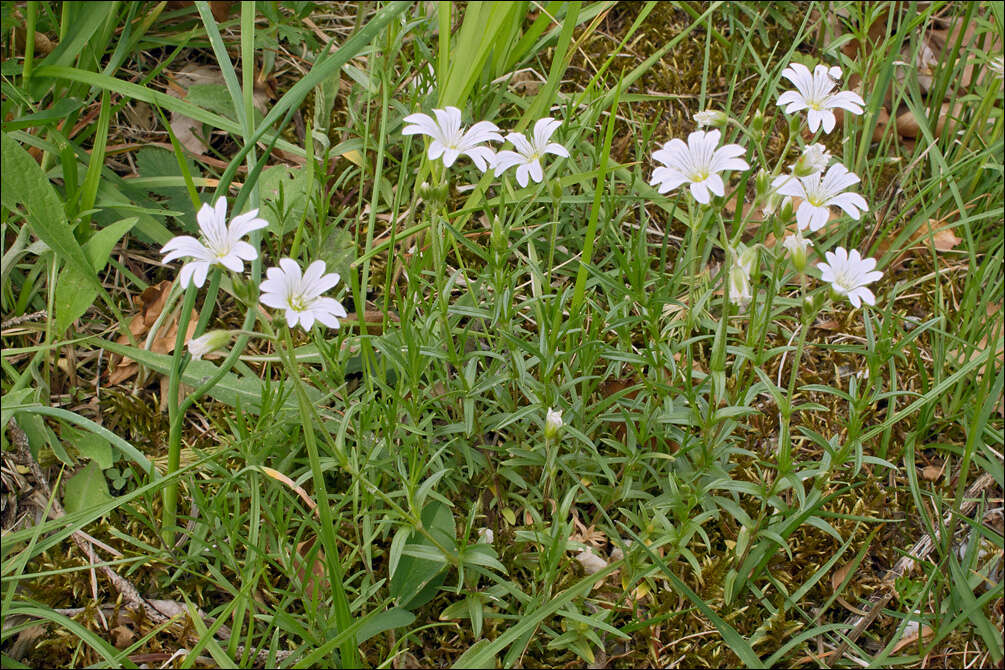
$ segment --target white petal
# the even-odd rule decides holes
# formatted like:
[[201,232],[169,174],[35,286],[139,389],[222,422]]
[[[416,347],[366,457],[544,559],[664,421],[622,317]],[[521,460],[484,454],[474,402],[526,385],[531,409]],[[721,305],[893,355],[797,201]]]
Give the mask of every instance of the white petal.
[[445,167],[450,167],[456,160],[460,153],[456,149],[444,148],[442,160]]
[[807,115],[807,120],[810,131],[815,133],[820,126],[821,122],[825,117],[823,112],[809,108]]
[[240,238],[253,231],[267,227],[270,224],[264,219],[258,217],[258,210],[254,209],[233,219],[230,224],[229,231],[230,236],[234,239]]
[[534,153],[534,149],[523,134],[514,132],[507,135],[506,139],[516,147],[517,152],[526,157],[531,155]]
[[528,184],[528,177],[530,170],[528,163],[523,163],[517,166],[516,173],[516,178],[521,187],[526,187]]
[[511,167],[524,162],[523,156],[513,151],[501,151],[495,154],[494,165],[494,171],[497,176],[501,174]]
[[204,285],[210,266],[208,262],[197,261],[189,264],[193,269],[193,273],[192,277],[196,286],[201,288]]
[[239,257],[232,253],[221,257],[218,259],[218,263],[236,273],[242,272],[243,268],[243,263]]
[[689,188],[695,200],[702,204],[708,204],[711,200],[708,189],[702,181],[697,183],[692,183]]
[[543,149],[542,153],[549,153],[563,157],[570,157],[569,151],[562,145],[557,143],[549,143]]
[[832,111],[825,110],[816,113],[822,117],[823,128],[824,132],[829,134],[834,128],[836,124],[836,117]]
[[716,174],[710,174],[707,179],[703,182],[711,192],[718,196],[723,196],[725,192],[724,182],[720,176]]

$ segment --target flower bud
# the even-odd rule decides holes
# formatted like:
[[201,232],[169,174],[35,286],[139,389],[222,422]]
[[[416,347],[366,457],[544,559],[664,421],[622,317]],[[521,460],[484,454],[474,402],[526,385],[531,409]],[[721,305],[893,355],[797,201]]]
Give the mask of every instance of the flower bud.
[[790,136],[797,135],[801,134],[802,128],[802,117],[798,115],[795,115],[789,118],[789,132]]
[[224,330],[212,330],[197,338],[189,340],[188,345],[189,352],[195,360],[199,360],[205,355],[221,348],[229,344],[231,337],[231,332]]
[[556,440],[560,435],[564,424],[561,410],[554,410],[549,407],[546,414],[545,429],[545,438],[550,441]]
[[782,202],[781,209],[779,213],[779,217],[782,222],[789,222],[794,216],[794,211],[793,202],[791,197],[785,197]]
[[786,236],[783,241],[783,245],[789,252],[793,264],[798,273],[804,273],[807,261],[807,251],[809,246],[812,246],[812,242],[802,236],[798,229],[795,234]]
[[750,131],[751,129],[753,136],[763,141],[763,136],[766,120],[766,118],[761,110],[757,110],[749,122]]
[[742,245],[738,246],[739,253],[733,252],[734,262],[729,271],[728,280],[729,299],[742,311],[746,309],[752,299],[752,290],[750,278],[757,260],[758,251],[756,246],[748,248]]
[[494,533],[491,529],[484,527],[478,529],[477,533],[478,537],[477,544],[487,544],[491,545],[494,541]]
[[709,109],[696,113],[693,117],[699,128],[709,127],[722,128],[728,123],[728,115],[722,111]]
[[771,178],[769,173],[765,169],[761,168],[758,172],[755,178],[755,182],[756,194],[758,198],[765,198],[771,189]]
[[428,182],[423,182],[417,189],[418,196],[429,206],[436,207],[442,206],[446,202],[448,194],[448,184],[445,182],[437,186],[430,185]]
[[803,153],[797,161],[792,167],[793,172],[796,177],[804,177],[824,171],[828,166],[831,156],[824,145],[818,143],[814,143],[806,147]]
[[562,187],[560,182],[557,178],[550,181],[549,186],[552,198],[557,201],[560,201],[562,198]]

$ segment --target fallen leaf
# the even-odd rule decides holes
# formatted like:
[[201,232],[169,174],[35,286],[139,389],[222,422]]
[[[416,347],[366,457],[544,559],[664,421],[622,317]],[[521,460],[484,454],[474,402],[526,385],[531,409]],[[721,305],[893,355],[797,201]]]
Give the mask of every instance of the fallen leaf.
[[306,565],[304,564],[316,540],[312,538],[299,543],[296,548],[297,555],[299,559],[296,572],[298,578],[304,586],[305,600],[313,600],[316,595],[319,599],[326,593],[330,592],[330,583],[327,577],[327,571],[325,565],[325,555],[322,549],[318,549],[310,568],[310,574],[307,573]]
[[924,625],[920,625],[916,622],[912,621],[905,627],[904,636],[897,643],[894,647],[891,653],[896,653],[901,649],[911,644],[916,642],[921,638],[925,638],[931,636],[934,631],[929,627]]
[[[131,320],[128,327],[134,338],[141,341],[161,315],[171,292],[172,282],[166,280],[155,286],[148,287],[135,301],[140,310]],[[157,335],[151,343],[150,350],[159,353],[169,353],[173,351],[177,337],[180,308],[173,311],[163,322]],[[140,367],[127,357],[112,356],[110,360],[109,385],[119,385],[137,373]],[[198,319],[198,313],[192,309],[184,342],[188,342],[194,334]],[[123,335],[116,339],[119,344],[129,344],[129,338]]]
[[855,562],[848,562],[832,573],[831,580],[832,590],[837,591],[838,589],[845,580],[854,563]]
[[937,481],[942,475],[945,469],[945,461],[942,466],[930,465],[922,469],[922,478],[928,481]]
[[123,649],[129,646],[135,637],[135,633],[129,626],[123,625],[119,625],[111,630],[113,638],[113,643],[117,649]]
[[[947,252],[953,250],[962,242],[962,238],[957,237],[953,231],[953,226],[947,225],[945,220],[929,219],[915,230],[908,239],[903,249],[889,265],[891,269],[899,267],[910,256],[912,251],[927,250],[930,243],[936,252]],[[878,246],[876,255],[882,257],[890,250],[894,241],[899,235],[895,233],[883,239]]]

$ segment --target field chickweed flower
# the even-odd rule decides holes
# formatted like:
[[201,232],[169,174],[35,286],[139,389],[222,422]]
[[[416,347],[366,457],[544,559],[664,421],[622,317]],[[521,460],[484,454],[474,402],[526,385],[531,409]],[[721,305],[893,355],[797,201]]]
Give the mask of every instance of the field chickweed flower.
[[857,94],[850,91],[830,93],[842,75],[842,68],[836,67],[827,68],[824,64],[817,65],[812,73],[806,66],[799,63],[793,63],[781,73],[795,85],[797,90],[783,92],[776,101],[779,106],[786,105],[784,109],[785,113],[793,113],[804,109],[808,110],[807,119],[810,132],[816,132],[822,122],[824,133],[830,133],[836,125],[836,118],[832,110],[837,107],[858,115],[863,114],[864,100]]
[[168,241],[161,250],[165,263],[183,257],[189,257],[195,259],[184,264],[180,273],[180,284],[186,288],[193,283],[202,288],[211,265],[218,265],[239,273],[243,270],[243,261],[257,259],[257,252],[252,245],[239,239],[252,231],[266,227],[268,222],[258,217],[258,210],[254,209],[233,219],[228,226],[226,220],[227,204],[225,198],[219,198],[214,207],[204,203],[197,214],[198,225],[205,240],[205,244],[190,236],[177,236]]
[[292,329],[298,322],[306,330],[310,330],[316,320],[331,328],[339,328],[338,318],[345,318],[347,314],[343,306],[336,300],[321,295],[336,285],[341,277],[336,273],[325,274],[325,262],[320,260],[313,262],[302,275],[299,263],[289,258],[284,258],[279,261],[280,266],[267,269],[267,278],[260,286],[262,294],[259,301],[266,306],[285,310],[285,316],[288,326]]
[[528,141],[523,134],[514,132],[507,134],[506,139],[513,144],[517,151],[500,151],[495,155],[494,171],[497,176],[506,171],[509,167],[516,166],[516,178],[521,187],[526,187],[528,183],[528,175],[536,182],[540,183],[543,179],[543,171],[540,161],[544,154],[549,153],[563,157],[569,157],[569,151],[559,143],[549,142],[552,135],[562,123],[548,116],[535,122],[532,141]]
[[492,165],[495,155],[493,150],[482,144],[489,141],[504,141],[496,124],[485,121],[476,123],[464,133],[461,127],[461,111],[455,107],[449,106],[444,109],[434,109],[435,120],[427,114],[415,113],[403,118],[407,125],[401,130],[404,135],[424,134],[432,138],[428,151],[428,157],[431,161],[441,157],[444,165],[449,168],[461,154],[469,156],[483,173]]
[[795,164],[791,166],[794,174],[798,177],[803,177],[826,170],[832,158],[826,147],[818,143],[809,145],[805,148],[802,154]]
[[558,437],[564,424],[561,410],[554,410],[549,407],[546,414],[545,429],[545,438],[552,441]]
[[653,153],[653,158],[665,165],[654,170],[650,185],[659,185],[658,192],[663,194],[675,189],[685,183],[689,183],[692,195],[700,204],[708,204],[711,199],[709,192],[722,197],[725,192],[725,185],[718,173],[723,171],[749,169],[747,162],[740,157],[746,150],[738,144],[730,144],[717,148],[721,135],[720,130],[707,131],[695,131],[689,135],[687,145],[677,137],[664,144],[662,148]]
[[821,271],[821,279],[830,283],[834,292],[840,295],[847,296],[854,307],[860,307],[860,301],[870,305],[875,305],[875,296],[865,285],[876,281],[882,277],[882,272],[875,271],[876,260],[871,258],[863,259],[857,250],[848,251],[841,247],[837,247],[834,252],[825,252],[826,263],[821,263],[817,266]]
[[807,228],[814,232],[823,227],[829,218],[829,206],[838,206],[856,221],[860,218],[860,210],[868,212],[868,205],[864,198],[856,193],[844,192],[845,189],[859,182],[859,177],[840,164],[835,164],[829,168],[825,175],[820,172],[797,178],[790,175],[783,175],[775,178],[773,185],[779,194],[803,199],[796,212],[797,223],[800,230]]

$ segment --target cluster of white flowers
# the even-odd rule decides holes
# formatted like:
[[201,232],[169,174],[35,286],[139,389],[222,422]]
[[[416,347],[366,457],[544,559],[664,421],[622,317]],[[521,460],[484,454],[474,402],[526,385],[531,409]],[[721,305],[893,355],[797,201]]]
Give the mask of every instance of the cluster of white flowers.
[[[769,199],[787,198],[790,204],[795,197],[800,201],[796,210],[797,233],[786,237],[783,243],[799,273],[805,269],[808,247],[813,244],[801,235],[802,230],[817,231],[824,227],[834,206],[857,221],[868,208],[866,200],[859,194],[848,190],[861,179],[834,158],[821,143],[807,145],[789,173],[771,179]],[[687,142],[674,138],[652,154],[661,165],[654,169],[650,183],[663,195],[687,183],[694,200],[703,205],[710,204],[712,195],[723,197],[726,190],[721,173],[751,168],[743,157],[747,150],[737,144],[720,145],[721,132],[698,130],[689,134]],[[836,126],[835,108],[859,115],[863,113],[864,100],[853,91],[832,92],[842,76],[841,68],[818,65],[812,70],[795,62],[781,72],[797,88],[780,94],[777,103],[787,114],[807,110],[807,123],[811,132],[830,133]],[[882,277],[874,259],[863,259],[857,251],[839,247],[833,252],[825,252],[827,263],[820,263],[821,279],[830,283],[835,293],[846,296],[856,308],[862,303],[875,305],[875,296],[866,286]],[[727,280],[731,297],[742,309],[752,299],[750,284],[752,261],[756,256],[750,249],[730,249],[733,261]],[[723,112],[704,110],[694,116],[699,129],[708,126],[724,127],[729,119]]]
[[449,168],[461,154],[467,155],[483,173],[491,169],[497,177],[511,167],[516,167],[516,178],[521,187],[529,185],[528,177],[539,183],[543,181],[544,175],[541,159],[546,153],[568,158],[570,154],[563,145],[549,140],[562,123],[550,117],[541,118],[535,123],[532,137],[529,141],[522,133],[510,132],[504,137],[516,150],[495,152],[486,142],[504,142],[499,128],[491,122],[483,121],[476,123],[465,132],[462,127],[461,111],[455,107],[449,106],[443,109],[433,109],[434,118],[422,113],[415,113],[405,117],[406,126],[401,130],[404,135],[422,134],[431,138],[427,154],[430,160],[442,159],[443,165]]
[[[203,286],[211,267],[218,266],[240,274],[243,270],[243,262],[257,259],[257,252],[253,246],[242,239],[247,233],[266,227],[268,222],[259,217],[257,208],[235,217],[228,224],[226,216],[227,204],[225,198],[219,198],[213,207],[205,203],[196,215],[203,241],[190,236],[179,236],[171,239],[161,250],[166,263],[183,257],[192,259],[184,264],[179,274],[182,287]],[[339,301],[321,295],[335,286],[341,277],[336,273],[325,274],[325,261],[314,261],[304,273],[295,260],[285,258],[279,261],[279,266],[267,269],[267,279],[262,283],[260,300],[263,305],[284,310],[286,322],[291,328],[298,325],[308,331],[316,321],[332,328],[339,328],[338,319],[347,317],[346,311]],[[230,335],[225,331],[212,331],[189,342],[189,350],[196,359],[227,344]]]

